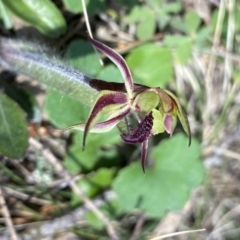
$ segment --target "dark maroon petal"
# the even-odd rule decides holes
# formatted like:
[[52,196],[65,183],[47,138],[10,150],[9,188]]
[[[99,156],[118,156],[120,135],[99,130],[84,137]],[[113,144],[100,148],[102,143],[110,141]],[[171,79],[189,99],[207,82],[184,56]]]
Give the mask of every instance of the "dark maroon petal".
[[127,98],[126,94],[117,92],[110,92],[112,93],[107,93],[99,97],[93,108],[87,121],[86,124],[84,131],[83,142],[83,150],[85,147],[86,137],[89,130],[91,124],[100,112],[106,107],[110,105],[118,105],[127,103]]
[[[122,83],[112,82],[108,82],[103,80],[97,79],[91,79],[89,82],[89,86],[93,88],[98,91],[106,90],[122,92],[126,92],[126,89],[124,84]],[[134,92],[135,92],[139,93],[144,91],[150,88],[141,84],[134,84]]]
[[144,174],[145,172],[145,165],[147,157],[148,142],[148,140],[147,140],[143,142],[141,146],[141,164]]
[[151,112],[139,123],[136,129],[131,132],[132,133],[125,135],[127,134],[122,134],[121,136],[122,138],[125,142],[134,144],[135,143],[141,143],[145,141],[150,137],[152,133],[151,132],[153,124],[153,119],[152,112]]
[[111,91],[126,92],[126,89],[124,84],[122,83],[112,82],[108,82],[103,80],[95,79],[91,79],[89,83],[90,87],[91,87],[97,90],[98,91],[107,90]]
[[90,42],[92,43],[94,47],[103,53],[117,66],[121,73],[123,77],[125,84],[126,91],[127,91],[130,96],[132,95],[133,85],[133,81],[130,70],[129,69],[125,61],[121,55],[116,52],[112,49],[100,42],[89,37]]

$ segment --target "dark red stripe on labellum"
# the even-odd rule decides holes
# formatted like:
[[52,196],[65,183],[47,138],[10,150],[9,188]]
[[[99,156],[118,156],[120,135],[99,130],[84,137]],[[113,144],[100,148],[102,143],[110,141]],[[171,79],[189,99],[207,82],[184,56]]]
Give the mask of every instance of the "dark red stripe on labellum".
[[125,142],[134,144],[137,143],[141,143],[145,141],[151,136],[151,132],[153,124],[153,118],[152,113],[149,113],[138,125],[136,129],[131,132],[131,133],[127,135],[123,134],[121,136],[122,138]]
[[145,164],[147,157],[148,142],[148,140],[147,140],[143,142],[141,148],[141,164],[143,172],[145,173]]

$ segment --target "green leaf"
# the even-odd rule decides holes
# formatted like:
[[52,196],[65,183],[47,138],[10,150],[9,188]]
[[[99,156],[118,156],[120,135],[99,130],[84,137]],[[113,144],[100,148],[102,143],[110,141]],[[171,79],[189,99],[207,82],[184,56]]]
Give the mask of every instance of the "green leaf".
[[152,149],[151,156],[154,160],[154,167],[147,169],[145,177],[143,174],[139,162],[133,163],[127,168],[122,170],[113,183],[113,189],[117,194],[120,205],[127,211],[132,211],[136,208],[143,210],[149,217],[161,217],[168,211],[180,210],[184,205],[188,198],[192,189],[193,189],[203,182],[205,174],[203,165],[200,159],[201,148],[199,142],[194,139],[190,148],[187,147],[188,140],[184,135],[178,134],[171,138],[164,141]]
[[[112,169],[104,168],[100,168],[99,170],[92,174],[84,178],[80,179],[77,183],[79,186],[88,197],[92,197],[97,195],[100,191],[102,191],[108,187],[109,187],[112,182],[114,177],[116,173],[116,168],[110,168]],[[78,198],[80,197],[74,193],[73,192],[71,203],[72,205],[76,205],[80,203],[81,201],[82,200]]]
[[171,49],[162,48],[154,44],[145,44],[135,49],[128,55],[127,59],[127,63],[131,70],[133,74],[135,81],[153,87],[165,87],[168,82],[173,78],[174,71],[172,63]]
[[164,38],[164,45],[168,47],[173,48],[173,51],[175,59],[178,63],[184,64],[191,58],[192,48],[192,40],[191,38],[187,36],[175,35],[169,35]]
[[177,16],[178,17],[172,17],[171,22],[170,20],[170,25],[172,28],[185,33],[186,31],[186,27],[184,23],[183,25],[183,22],[181,18]]
[[141,22],[137,25],[137,29],[136,33],[137,37],[141,40],[145,40],[151,38],[153,35],[155,31],[156,26],[155,21],[155,17],[154,12],[150,10],[150,9],[146,7],[142,7],[141,10]]
[[173,3],[168,3],[164,5],[161,7],[161,11],[165,12],[166,13],[175,13],[175,14],[181,11],[182,7],[180,2],[177,2]]
[[117,155],[117,151],[114,149],[106,151],[100,147],[113,144],[116,144],[121,139],[116,128],[111,131],[106,133],[96,134],[89,134],[87,141],[85,150],[83,152],[82,150],[83,132],[76,131],[74,138],[74,142],[70,148],[64,160],[64,164],[71,173],[76,174],[80,172],[92,169],[100,160],[102,161],[101,166],[109,165],[108,162],[113,160]]
[[186,26],[186,30],[187,30],[189,34],[193,34],[196,33],[197,30],[200,25],[201,21],[201,20],[197,13],[192,11],[185,14],[184,19],[185,24]]
[[[85,0],[85,2],[87,10],[89,16],[91,16],[99,12],[104,10],[105,8],[105,3],[103,0],[93,1],[89,0]],[[66,7],[70,12],[77,13],[82,13],[83,11],[81,0],[63,0],[63,2]]]
[[44,109],[47,113],[50,121],[56,126],[60,128],[65,128],[78,123],[84,123],[86,120],[88,116],[90,109],[90,108],[85,106],[67,95],[58,92],[54,90],[49,89],[46,96],[44,105]]
[[[81,1],[77,0],[63,0],[63,2],[65,6],[67,9],[68,10],[71,12],[76,13],[81,13],[83,12],[82,7]],[[86,4],[90,1],[86,0],[86,2],[85,0]]]
[[4,155],[10,158],[22,158],[28,146],[28,138],[27,125],[25,117],[25,114],[21,108],[12,100],[2,93],[0,93],[0,143],[1,141],[0,148],[0,152]]
[[60,11],[52,1],[48,0],[21,0],[15,1],[3,0],[4,4],[15,14],[19,17],[32,25],[38,29],[42,33],[50,37],[58,37],[66,32],[66,28],[67,28],[65,19]]
[[[113,221],[116,220],[119,215],[120,213],[121,215],[121,208],[116,200],[111,200],[113,201],[104,202],[99,208],[104,214],[107,218]],[[84,216],[89,224],[94,228],[98,229],[102,229],[104,227],[104,223],[91,211],[88,211]]]
[[91,76],[95,77],[100,70],[101,68],[98,57],[94,50],[92,46],[89,42],[78,40],[74,40],[76,41],[72,41],[68,47],[67,52],[67,56],[66,56],[70,61],[71,64],[76,68],[86,73]]
[[101,79],[106,81],[117,82],[123,83],[123,79],[121,73],[115,65],[111,64],[108,65],[101,69],[97,76],[98,79]]
[[137,24],[137,28],[136,33],[138,38],[142,40],[145,40],[151,38],[154,33],[156,25],[155,22],[155,17],[154,13],[150,8],[146,7],[141,7],[137,6],[135,7],[134,7],[130,13],[130,14],[125,17],[125,21],[128,23],[135,23]]

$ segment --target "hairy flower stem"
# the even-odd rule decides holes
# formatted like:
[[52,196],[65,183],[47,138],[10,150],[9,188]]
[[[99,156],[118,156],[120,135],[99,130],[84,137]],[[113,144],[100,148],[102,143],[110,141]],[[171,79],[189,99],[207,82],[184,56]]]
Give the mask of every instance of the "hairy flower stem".
[[61,61],[54,56],[49,56],[49,50],[45,49],[41,49],[38,45],[31,43],[20,41],[12,40],[1,38],[0,41],[0,64],[7,69],[18,72],[20,72],[38,81],[47,87],[56,90],[73,98],[88,106],[92,106],[99,92],[89,86],[91,79],[81,72],[73,68],[62,61]]

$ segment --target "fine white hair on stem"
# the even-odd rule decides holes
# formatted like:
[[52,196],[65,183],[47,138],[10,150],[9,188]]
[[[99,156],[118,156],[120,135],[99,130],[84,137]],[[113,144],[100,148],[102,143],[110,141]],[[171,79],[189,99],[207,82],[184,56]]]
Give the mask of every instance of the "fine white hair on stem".
[[[87,11],[86,7],[85,0],[81,0],[83,9],[84,16],[87,29],[88,33],[91,38],[93,38],[93,37],[90,25]],[[95,47],[94,48],[94,49],[99,58],[100,65],[103,66],[104,64],[97,51]]]

